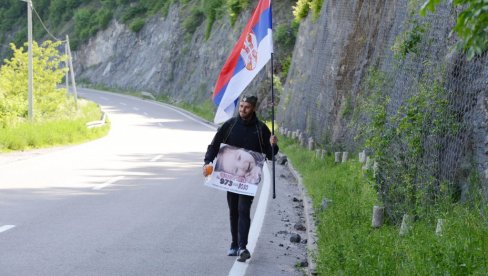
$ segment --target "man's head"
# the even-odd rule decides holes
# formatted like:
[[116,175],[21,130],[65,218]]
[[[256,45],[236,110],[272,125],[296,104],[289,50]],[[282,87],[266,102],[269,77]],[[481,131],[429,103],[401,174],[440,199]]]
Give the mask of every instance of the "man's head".
[[256,110],[257,98],[256,96],[243,96],[239,104],[239,114],[242,119],[247,120],[251,118],[255,111]]

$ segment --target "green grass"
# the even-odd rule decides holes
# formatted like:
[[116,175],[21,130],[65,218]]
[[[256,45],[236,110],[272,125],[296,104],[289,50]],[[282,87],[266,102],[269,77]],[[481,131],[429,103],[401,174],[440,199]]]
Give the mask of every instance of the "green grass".
[[80,106],[75,118],[70,119],[66,118],[60,119],[54,119],[47,121],[35,122],[37,121],[22,123],[10,128],[0,129],[0,152],[4,152],[24,150],[70,144],[77,144],[98,138],[106,135],[110,128],[110,124],[108,123],[101,127],[91,128],[86,128],[86,123],[92,121],[100,120],[102,114],[99,108],[95,103],[79,100]]
[[195,114],[204,119],[208,121],[213,122],[214,116],[215,115],[214,106],[210,99],[206,101],[205,101],[200,105],[197,106],[182,102],[182,103],[177,104],[177,106],[190,112]]
[[[285,153],[302,176],[304,184],[316,210],[316,222],[318,238],[317,267],[319,275],[488,275],[488,222],[480,210],[485,208],[475,204],[465,205],[452,203],[441,218],[445,219],[443,234],[439,236],[435,235],[436,221],[416,221],[408,235],[400,237],[398,226],[386,224],[378,229],[372,229],[371,223],[373,205],[378,204],[376,194],[369,177],[363,175],[359,162],[355,158],[343,164],[334,164],[332,155],[323,160],[315,159],[315,153],[302,148],[289,139],[280,136],[280,150]],[[324,211],[319,210],[323,197],[332,201]]]

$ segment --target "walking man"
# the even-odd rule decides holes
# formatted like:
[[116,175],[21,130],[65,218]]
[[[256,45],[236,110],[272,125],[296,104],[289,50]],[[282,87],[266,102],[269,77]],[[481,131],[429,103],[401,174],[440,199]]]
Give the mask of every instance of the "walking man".
[[[277,137],[273,135],[267,126],[256,117],[256,112],[257,96],[243,96],[239,103],[239,115],[228,120],[219,128],[207,150],[204,160],[205,165],[203,171],[205,177],[208,171],[206,168],[215,158],[219,151],[221,143],[257,152],[264,153],[268,159],[272,159],[272,149],[275,155],[278,152]],[[244,262],[252,256],[246,247],[248,242],[248,236],[251,222],[250,215],[251,206],[254,197],[231,192],[227,192],[227,199],[229,210],[232,241],[227,256],[238,256],[238,261]]]

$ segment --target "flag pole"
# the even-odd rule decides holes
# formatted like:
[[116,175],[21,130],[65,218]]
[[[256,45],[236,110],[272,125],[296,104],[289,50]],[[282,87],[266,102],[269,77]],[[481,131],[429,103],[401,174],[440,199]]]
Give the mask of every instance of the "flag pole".
[[[273,51],[271,54],[271,102],[272,104],[271,109],[272,107],[271,118],[272,122],[271,134],[274,135],[274,107],[274,75],[273,77],[274,68],[273,64],[274,58]],[[277,198],[276,197],[275,186],[275,160],[274,145],[272,145],[272,174],[273,194],[273,199]]]

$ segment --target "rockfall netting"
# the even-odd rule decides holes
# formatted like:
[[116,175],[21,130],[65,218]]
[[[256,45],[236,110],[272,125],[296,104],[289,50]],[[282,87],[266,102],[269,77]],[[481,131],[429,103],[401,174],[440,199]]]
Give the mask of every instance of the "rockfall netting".
[[[321,16],[316,22],[309,22],[299,29],[315,36],[313,41],[298,39],[293,58],[304,57],[300,61],[292,65],[278,110],[278,123],[284,128],[299,131],[315,140],[317,146],[333,151],[339,150],[360,151],[364,148],[374,164],[371,168],[377,186],[379,197],[384,204],[389,219],[397,224],[405,213],[420,217],[438,213],[451,201],[473,202],[487,221],[488,183],[488,54],[484,54],[468,61],[462,51],[456,49],[457,36],[451,33],[458,11],[446,5],[439,7],[437,11],[425,17],[418,16],[421,1],[355,1],[351,3],[340,1],[327,1]],[[316,59],[306,58],[307,54],[312,54]]]

